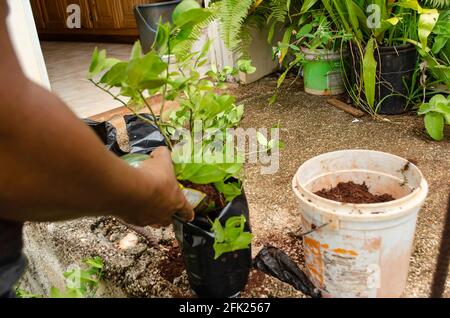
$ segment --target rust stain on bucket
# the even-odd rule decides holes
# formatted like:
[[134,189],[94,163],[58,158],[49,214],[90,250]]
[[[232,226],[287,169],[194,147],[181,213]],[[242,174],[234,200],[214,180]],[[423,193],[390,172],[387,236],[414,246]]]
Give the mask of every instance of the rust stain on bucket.
[[340,248],[336,248],[332,250],[334,253],[338,254],[354,256],[358,256],[358,253],[352,250],[348,250]]

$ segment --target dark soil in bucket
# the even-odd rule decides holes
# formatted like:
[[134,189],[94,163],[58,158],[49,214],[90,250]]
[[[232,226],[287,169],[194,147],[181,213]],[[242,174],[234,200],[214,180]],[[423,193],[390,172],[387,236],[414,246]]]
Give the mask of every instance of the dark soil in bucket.
[[362,204],[381,203],[393,201],[396,199],[389,194],[376,195],[371,193],[365,183],[361,184],[357,184],[351,181],[344,183],[342,182],[333,188],[329,189],[323,189],[315,193],[317,195],[324,198],[335,201],[345,203]]
[[185,269],[185,267],[182,256],[180,246],[179,248],[178,242],[174,241],[173,245],[169,249],[167,258],[162,260],[159,265],[160,273],[163,278],[172,283],[174,282],[175,278],[180,277]]

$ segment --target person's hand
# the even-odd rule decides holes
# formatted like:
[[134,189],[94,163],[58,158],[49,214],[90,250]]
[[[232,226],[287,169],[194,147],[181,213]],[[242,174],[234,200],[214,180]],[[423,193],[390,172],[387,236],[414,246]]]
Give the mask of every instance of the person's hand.
[[149,225],[157,227],[170,225],[174,214],[187,221],[192,221],[194,218],[194,212],[180,189],[174,172],[170,151],[165,147],[159,147],[153,151],[149,159],[141,163],[139,167],[139,171],[148,181],[150,189],[142,205],[142,208],[132,212],[124,218],[124,221],[140,226],[145,226]]

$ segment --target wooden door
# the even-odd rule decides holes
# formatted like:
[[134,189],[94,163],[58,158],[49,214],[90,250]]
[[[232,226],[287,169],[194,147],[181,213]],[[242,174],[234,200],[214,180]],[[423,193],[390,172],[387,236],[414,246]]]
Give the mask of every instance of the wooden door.
[[34,18],[36,26],[38,30],[44,29],[45,25],[45,24],[41,7],[41,1],[39,0],[31,0],[30,2]]
[[90,0],[90,7],[92,12],[94,28],[99,29],[117,29],[121,27],[122,14],[121,9],[121,5],[120,0]]
[[130,28],[136,29],[137,27],[135,18],[134,13],[134,8],[136,5],[143,4],[147,4],[152,3],[161,2],[161,0],[128,0],[120,0],[121,4],[121,9],[123,18],[122,21],[121,27],[126,28]]
[[41,10],[44,25],[44,29],[49,30],[59,30],[65,27],[66,23],[66,16],[63,10],[62,0],[40,0],[39,2]]

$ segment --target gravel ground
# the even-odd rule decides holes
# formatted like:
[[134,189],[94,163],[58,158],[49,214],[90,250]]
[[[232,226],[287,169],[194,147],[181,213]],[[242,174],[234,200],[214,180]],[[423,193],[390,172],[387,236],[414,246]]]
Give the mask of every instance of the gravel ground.
[[[282,129],[281,138],[287,145],[281,154],[279,171],[273,175],[261,175],[259,165],[248,164],[246,168],[245,189],[250,205],[251,221],[255,238],[252,251],[256,255],[263,246],[270,245],[281,248],[303,269],[301,240],[293,238],[291,234],[300,232],[300,218],[295,198],[291,189],[291,181],[298,167],[305,161],[322,153],[345,149],[368,149],[384,151],[398,155],[417,163],[429,183],[430,191],[427,201],[420,214],[405,297],[428,297],[445,214],[447,198],[450,192],[450,141],[432,142],[425,134],[422,120],[413,114],[389,117],[391,122],[376,121],[365,115],[359,122],[354,122],[351,116],[326,104],[326,98],[304,94],[300,80],[281,92],[276,105],[269,107],[266,101],[272,96],[276,81],[272,76],[255,83],[231,89],[246,106],[245,117],[242,124],[244,128],[268,128],[280,123]],[[25,286],[34,285],[26,281],[40,280],[35,275],[47,265],[37,266],[48,255],[56,255],[62,267],[79,262],[84,258],[98,255],[104,259],[107,285],[116,291],[105,292],[104,296],[157,297],[192,297],[187,280],[186,271],[176,266],[170,272],[166,270],[176,247],[172,230],[156,230],[148,228],[149,233],[160,241],[159,249],[152,247],[145,239],[111,218],[95,219],[88,219],[52,224],[32,224],[26,226],[25,233],[31,264],[27,277],[24,281]],[[248,286],[241,296],[246,297],[305,297],[291,287],[257,271],[252,271]],[[119,140],[124,149],[127,142],[123,122],[119,117],[111,121],[119,129]],[[446,297],[450,297],[450,287],[447,282]],[[48,283],[39,290],[47,291]]]
[[[299,231],[300,221],[295,198],[291,189],[291,181],[297,169],[304,161],[326,152],[348,149],[365,149],[382,151],[394,154],[416,162],[428,181],[430,189],[428,198],[419,216],[413,252],[405,297],[427,297],[430,292],[432,277],[434,271],[450,189],[450,130],[446,131],[447,139],[441,142],[433,142],[426,135],[423,124],[423,120],[413,113],[397,116],[389,116],[390,122],[374,120],[367,116],[363,117],[360,122],[353,122],[354,117],[327,104],[326,98],[312,96],[303,92],[300,80],[280,93],[277,104],[269,107],[266,100],[272,96],[276,79],[269,77],[260,81],[238,89],[239,100],[246,105],[246,111],[242,126],[248,128],[270,127],[280,122],[282,130],[281,139],[287,144],[281,155],[279,172],[274,175],[261,176],[258,165],[247,165],[245,187],[250,206],[252,226],[256,237],[255,251],[262,246],[258,243],[271,243],[274,236],[286,240],[290,231]],[[450,279],[447,278],[446,298],[450,296]]]

